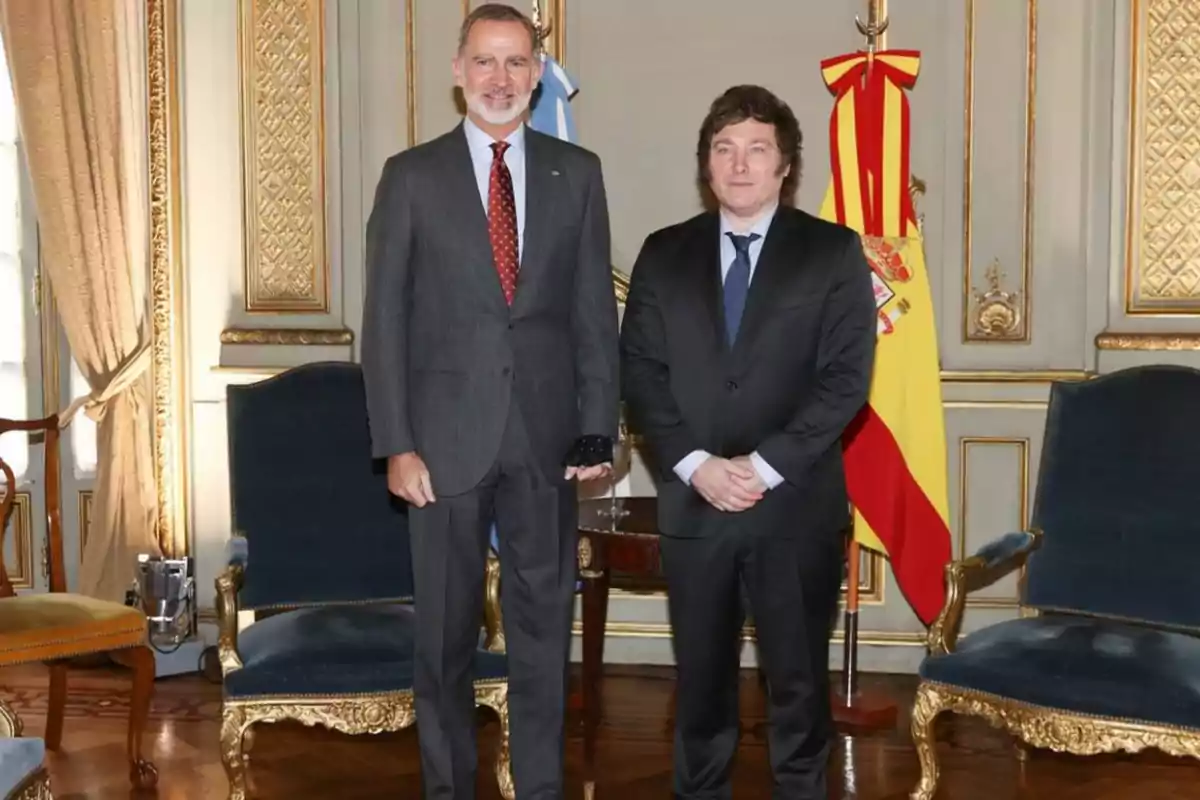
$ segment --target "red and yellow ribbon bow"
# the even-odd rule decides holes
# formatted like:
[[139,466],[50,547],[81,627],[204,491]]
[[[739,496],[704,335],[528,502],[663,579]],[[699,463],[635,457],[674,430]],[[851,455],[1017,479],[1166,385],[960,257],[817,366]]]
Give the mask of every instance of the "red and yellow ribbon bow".
[[909,186],[910,110],[906,93],[915,83],[920,63],[920,52],[913,50],[886,50],[870,54],[861,52],[839,56],[823,61],[821,66],[823,81],[837,97],[830,121],[830,134],[833,182],[837,220],[865,235],[882,236],[907,236],[915,230],[916,220]]

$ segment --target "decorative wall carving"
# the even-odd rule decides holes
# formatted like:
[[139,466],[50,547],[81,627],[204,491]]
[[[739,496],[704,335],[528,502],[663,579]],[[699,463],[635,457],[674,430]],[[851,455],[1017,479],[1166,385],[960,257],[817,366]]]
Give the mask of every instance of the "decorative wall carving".
[[324,0],[241,0],[242,88],[244,172],[245,256],[245,309],[251,312],[320,313],[329,311],[329,264],[326,249],[324,121]]
[[1200,63],[1193,55],[1200,50],[1200,6],[1192,0],[1132,0],[1129,188],[1126,253],[1126,311],[1132,314],[1177,313],[1200,314],[1200,102]]

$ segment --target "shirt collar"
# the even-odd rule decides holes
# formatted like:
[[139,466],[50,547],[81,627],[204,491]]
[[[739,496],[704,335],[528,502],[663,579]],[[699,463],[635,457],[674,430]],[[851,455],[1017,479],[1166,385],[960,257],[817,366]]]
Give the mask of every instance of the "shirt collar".
[[[485,132],[468,117],[464,117],[464,131],[471,149],[485,152],[491,155],[491,144],[495,141],[492,136]],[[504,139],[510,144],[512,152],[519,154],[523,151],[525,124],[523,123]]]
[[[746,233],[752,233],[757,234],[764,240],[778,208],[778,202],[763,210],[750,229]],[[723,209],[720,213],[720,231],[722,238],[727,233],[732,232],[733,228],[726,214]]]

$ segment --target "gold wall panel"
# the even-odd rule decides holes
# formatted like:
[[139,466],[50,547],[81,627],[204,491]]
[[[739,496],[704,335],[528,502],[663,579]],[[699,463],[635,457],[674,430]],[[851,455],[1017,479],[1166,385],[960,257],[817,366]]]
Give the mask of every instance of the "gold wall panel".
[[1200,4],[1193,0],[1132,0],[1129,150],[1126,250],[1126,312],[1132,314],[1200,314],[1200,103],[1200,58]]
[[[4,565],[10,582],[14,589],[33,589],[33,559],[31,497],[30,492],[16,492],[9,529],[4,532]],[[7,546],[11,540],[12,548]],[[11,560],[8,553],[12,554]]]
[[1034,190],[1037,23],[1037,0],[1026,0],[1024,139],[1022,174],[1022,208],[1020,264],[1006,266],[995,256],[979,275],[974,257],[973,222],[975,186],[975,139],[977,14],[976,4],[981,0],[966,0],[964,134],[962,338],[964,342],[1001,343],[1028,342],[1031,337],[1031,318]]
[[247,312],[322,313],[329,311],[330,277],[326,241],[324,123],[324,0],[240,0],[239,34],[241,57],[245,240],[245,308]]
[[178,0],[147,0],[148,122],[149,139],[150,269],[151,314],[153,335],[152,362],[154,418],[154,446],[159,541],[166,554],[180,556],[188,554],[186,493],[185,410],[187,362],[185,343],[185,305],[183,301],[183,270],[181,252],[181,190],[179,160],[179,131],[181,123],[179,96]]
[[[959,441],[959,493],[957,558],[964,558],[974,553],[968,550],[969,495],[971,486],[970,465],[971,449],[983,447],[1015,447],[1017,451],[1017,530],[1026,530],[1029,525],[1029,495],[1030,443],[1028,438],[1004,437],[961,437]],[[971,596],[966,600],[969,606],[979,608],[1018,608],[1018,597],[1002,597]],[[995,532],[987,538],[993,538],[1009,531],[1004,530]]]

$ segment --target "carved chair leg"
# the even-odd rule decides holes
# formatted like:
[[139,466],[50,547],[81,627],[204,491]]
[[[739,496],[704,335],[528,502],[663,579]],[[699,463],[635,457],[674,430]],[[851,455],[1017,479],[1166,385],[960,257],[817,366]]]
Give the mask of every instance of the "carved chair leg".
[[16,738],[22,736],[24,726],[23,722],[9,703],[0,697],[0,738]]
[[515,800],[515,787],[511,764],[509,715],[507,701],[507,685],[501,685],[487,690],[476,696],[477,703],[494,711],[500,723],[500,736],[497,747],[494,769],[500,794],[503,800]]
[[936,688],[928,684],[921,684],[918,688],[912,712],[911,725],[911,732],[921,766],[921,779],[910,795],[910,800],[932,800],[936,792],[939,776],[934,726],[936,718],[944,709],[943,700]]
[[49,700],[44,737],[44,742],[47,749],[53,751],[59,750],[61,746],[65,711],[65,706],[67,687],[67,674],[68,665],[66,661],[58,661],[49,663]]
[[113,651],[111,654],[114,660],[132,670],[132,696],[128,726],[127,745],[130,764],[130,781],[138,789],[152,789],[157,785],[158,775],[155,765],[143,757],[142,744],[148,721],[156,673],[156,664],[153,652],[147,645]]
[[245,800],[247,787],[247,760],[244,748],[244,738],[247,726],[244,712],[240,707],[225,705],[222,710],[222,724],[220,734],[220,746],[223,764],[229,781],[229,800]]

